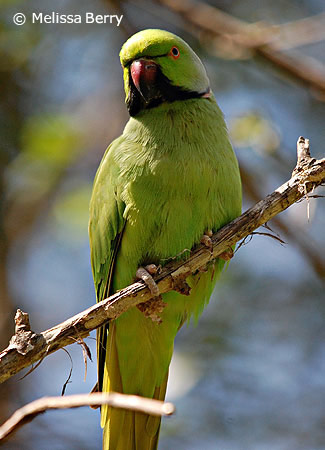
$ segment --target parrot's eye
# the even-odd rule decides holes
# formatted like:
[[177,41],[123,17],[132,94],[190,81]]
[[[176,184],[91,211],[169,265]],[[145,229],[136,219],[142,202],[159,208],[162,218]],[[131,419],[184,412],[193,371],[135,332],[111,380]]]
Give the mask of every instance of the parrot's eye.
[[175,46],[174,45],[170,51],[171,56],[175,59],[177,59],[180,55],[179,49]]

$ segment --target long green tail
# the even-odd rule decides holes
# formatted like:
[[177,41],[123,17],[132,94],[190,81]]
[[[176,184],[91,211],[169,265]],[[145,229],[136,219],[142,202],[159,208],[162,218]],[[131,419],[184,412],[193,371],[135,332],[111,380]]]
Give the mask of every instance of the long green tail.
[[[101,425],[104,429],[103,438],[103,450],[153,450],[157,449],[161,421],[161,417],[152,416],[141,413],[112,408],[104,405],[101,410]],[[123,392],[117,354],[116,341],[115,337],[116,331],[115,323],[111,325],[107,340],[107,353],[103,384],[103,392],[115,391],[116,392]],[[153,398],[161,400],[164,400],[167,386],[168,372],[161,386],[156,388],[154,394]]]

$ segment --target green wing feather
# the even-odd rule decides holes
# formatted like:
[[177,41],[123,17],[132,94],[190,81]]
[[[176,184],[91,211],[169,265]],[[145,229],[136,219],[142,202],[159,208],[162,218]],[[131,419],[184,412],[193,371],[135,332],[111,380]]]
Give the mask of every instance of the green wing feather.
[[[110,157],[114,147],[119,146],[122,139],[120,137],[111,144],[106,151],[97,172],[94,183],[93,191],[90,203],[90,213],[89,230],[91,257],[91,262],[95,287],[97,300],[98,302],[109,296],[110,292],[115,259],[122,235],[125,222],[123,215],[125,204],[119,199],[117,183],[118,175],[118,170]],[[108,324],[97,331],[98,378],[98,384],[99,390],[101,390],[104,370],[106,348],[106,341],[108,330]]]

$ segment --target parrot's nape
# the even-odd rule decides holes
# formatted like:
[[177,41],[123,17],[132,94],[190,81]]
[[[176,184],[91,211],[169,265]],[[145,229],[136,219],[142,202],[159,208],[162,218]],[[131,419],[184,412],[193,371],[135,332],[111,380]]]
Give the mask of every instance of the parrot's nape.
[[[96,174],[90,206],[90,218],[89,229],[92,267],[97,299],[100,301],[133,282],[138,268],[150,264],[158,265],[177,255],[186,259],[185,249],[190,249],[201,241],[203,235],[209,230],[216,231],[241,213],[241,185],[238,164],[229,140],[223,116],[211,91],[207,74],[199,58],[185,42],[174,34],[160,30],[145,30],[134,35],[123,45],[120,55],[123,71],[127,106],[131,117],[122,135],[109,145]],[[187,282],[191,288],[189,297],[173,291],[162,296],[166,306],[161,313],[161,324],[151,320],[138,308],[132,308],[98,332],[98,374],[99,390],[105,392],[114,391],[164,400],[175,335],[178,330],[191,316],[198,317],[207,303],[224,262],[220,257],[208,270],[189,277]],[[157,448],[161,418],[139,413],[101,406],[101,424],[104,429],[103,448],[113,450],[149,450]]]

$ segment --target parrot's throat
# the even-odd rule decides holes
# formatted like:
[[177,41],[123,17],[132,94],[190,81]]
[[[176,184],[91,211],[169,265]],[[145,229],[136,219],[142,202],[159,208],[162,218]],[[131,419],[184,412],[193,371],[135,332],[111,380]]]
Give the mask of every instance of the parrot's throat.
[[129,94],[126,103],[130,116],[136,116],[140,111],[156,107],[165,102],[171,102],[196,98],[207,97],[210,91],[210,88],[203,92],[199,92],[183,89],[180,87],[172,85],[169,79],[163,75],[158,65],[154,81],[146,84],[145,80],[139,80],[138,88],[136,87],[130,73],[129,80]]

